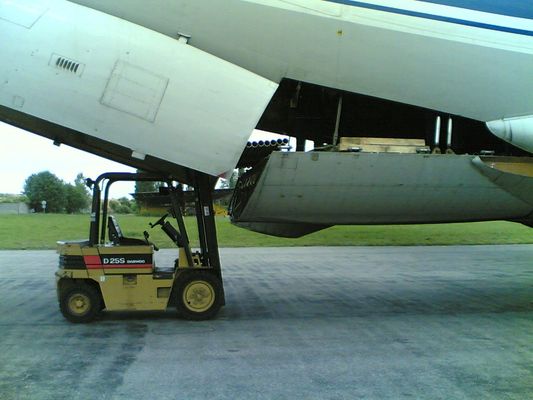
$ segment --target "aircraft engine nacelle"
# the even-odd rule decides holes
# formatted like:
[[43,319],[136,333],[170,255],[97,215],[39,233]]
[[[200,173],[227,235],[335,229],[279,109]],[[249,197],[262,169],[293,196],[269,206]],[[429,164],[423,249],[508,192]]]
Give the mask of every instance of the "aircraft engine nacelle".
[[[218,176],[233,169],[249,137],[276,89],[277,84],[188,45],[186,38],[174,39],[100,12],[62,0],[0,0],[0,35],[2,39],[0,50],[0,119],[42,135],[134,166],[142,165],[143,160],[153,158]],[[55,137],[48,131],[55,130],[59,136],[67,132],[69,136]],[[126,154],[117,155],[118,149]]]
[[533,153],[533,116],[526,117],[512,118],[492,121],[487,123],[487,126],[493,134],[511,144],[522,149]]

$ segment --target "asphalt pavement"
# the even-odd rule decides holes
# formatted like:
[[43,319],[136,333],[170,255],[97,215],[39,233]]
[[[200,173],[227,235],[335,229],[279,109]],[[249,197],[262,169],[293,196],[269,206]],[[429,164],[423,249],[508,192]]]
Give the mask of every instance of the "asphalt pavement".
[[[59,314],[54,283],[57,255],[52,251],[0,251],[0,399],[448,399],[533,399],[533,245],[507,246],[270,248],[221,249],[227,304],[215,321],[191,322],[177,319],[173,310],[161,313],[104,313],[98,321],[84,325],[70,324]],[[163,249],[155,260],[161,265],[172,265],[173,251]]]

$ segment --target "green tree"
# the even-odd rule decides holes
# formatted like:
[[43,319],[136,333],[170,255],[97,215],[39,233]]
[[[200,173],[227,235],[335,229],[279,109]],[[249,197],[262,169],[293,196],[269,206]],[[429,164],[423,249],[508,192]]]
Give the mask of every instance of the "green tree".
[[[164,186],[164,182],[144,181],[136,181],[135,184],[135,193],[147,193],[158,192],[160,186]],[[146,172],[141,170],[137,170],[137,173],[141,173]]]
[[109,208],[112,213],[119,214],[130,214],[136,212],[136,206],[135,202],[125,197],[122,197],[118,199],[111,199],[109,202]]
[[11,194],[7,194],[1,193],[0,196],[0,203],[25,203],[29,202],[27,197],[23,195]]
[[[159,186],[166,186],[165,182],[149,181],[135,181],[135,194],[142,193],[150,193],[159,192]],[[137,200],[130,202],[130,206],[132,210],[131,212],[137,212],[141,207],[141,203]],[[137,170],[137,173],[141,173],[146,172],[141,170]],[[124,202],[121,203],[124,205]]]
[[218,187],[221,189],[234,189],[239,178],[240,174],[240,170],[234,170],[229,178],[229,179],[220,178]]
[[229,188],[234,189],[236,186],[239,177],[245,172],[241,169],[237,170],[234,170],[229,180]]
[[158,182],[144,181],[139,181],[135,182],[135,193],[148,193],[157,192],[160,185]]
[[62,212],[67,206],[65,183],[49,171],[44,171],[33,175],[26,179],[24,186],[24,193],[27,197],[29,206],[37,211],[44,211],[41,202],[46,200],[46,212]]
[[74,181],[74,185],[70,184],[65,184],[66,200],[66,211],[69,213],[75,213],[79,212],[88,208],[90,203],[90,198],[89,191],[85,183],[85,178],[83,174],[79,173]]
[[74,181],[75,186],[83,188],[83,189],[88,196],[90,195],[90,193],[89,189],[86,184],[86,178],[83,173],[78,173]]

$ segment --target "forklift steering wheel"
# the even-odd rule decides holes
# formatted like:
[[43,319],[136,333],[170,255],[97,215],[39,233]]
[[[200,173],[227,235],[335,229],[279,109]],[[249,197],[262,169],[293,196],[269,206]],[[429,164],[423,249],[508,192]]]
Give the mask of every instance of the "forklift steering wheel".
[[164,215],[154,223],[149,223],[150,227],[153,228],[158,225],[163,225],[163,224],[165,220],[168,216],[169,215],[168,213]]

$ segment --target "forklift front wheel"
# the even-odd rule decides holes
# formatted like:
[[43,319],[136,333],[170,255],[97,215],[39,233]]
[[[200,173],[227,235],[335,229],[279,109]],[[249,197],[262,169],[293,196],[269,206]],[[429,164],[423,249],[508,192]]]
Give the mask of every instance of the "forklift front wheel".
[[222,304],[222,284],[219,278],[207,271],[203,270],[185,271],[179,279],[176,287],[177,301],[177,310],[179,315],[188,320],[205,320],[213,318],[218,312]]
[[84,323],[92,321],[98,314],[101,311],[102,307],[100,296],[96,289],[86,284],[80,283],[70,287],[63,292],[60,297],[60,310],[64,317],[71,322],[76,323]]

